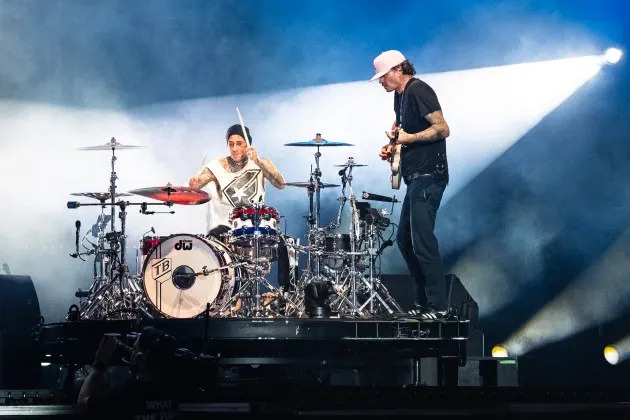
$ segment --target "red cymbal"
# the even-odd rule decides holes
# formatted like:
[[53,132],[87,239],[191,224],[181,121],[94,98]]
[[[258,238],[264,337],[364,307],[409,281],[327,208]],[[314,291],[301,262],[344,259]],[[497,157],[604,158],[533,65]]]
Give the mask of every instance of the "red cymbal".
[[170,202],[175,204],[188,205],[196,205],[206,203],[211,199],[207,192],[200,189],[181,186],[172,186],[168,185],[166,186],[153,187],[137,189],[129,191],[130,193],[146,197],[165,202]]

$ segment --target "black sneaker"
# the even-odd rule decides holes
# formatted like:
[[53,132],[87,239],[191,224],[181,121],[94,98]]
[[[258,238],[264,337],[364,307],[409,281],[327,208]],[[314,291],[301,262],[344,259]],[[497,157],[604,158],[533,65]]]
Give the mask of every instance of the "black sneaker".
[[425,306],[415,303],[412,307],[408,312],[407,314],[410,318],[417,319],[422,319],[422,314],[426,312],[427,308]]
[[445,310],[438,311],[430,304],[427,309],[420,315],[422,320],[431,321],[455,321],[459,319],[457,312],[454,308],[450,308]]

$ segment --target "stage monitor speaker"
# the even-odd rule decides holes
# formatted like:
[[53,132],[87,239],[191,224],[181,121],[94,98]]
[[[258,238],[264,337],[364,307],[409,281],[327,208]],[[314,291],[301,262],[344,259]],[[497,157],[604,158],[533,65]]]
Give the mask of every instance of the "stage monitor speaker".
[[38,385],[40,370],[40,357],[34,334],[34,330],[40,322],[41,314],[38,300],[32,280],[29,276],[5,275],[0,275],[0,388],[32,388]]
[[[445,277],[445,283],[448,306],[453,307],[464,317],[470,320],[471,331],[478,328],[478,305],[455,274],[447,274]],[[409,310],[414,302],[414,282],[412,276],[399,274],[391,275],[386,274],[381,276],[381,280],[387,288],[394,299],[401,305],[404,310]]]
[[29,331],[40,322],[41,314],[37,295],[32,281],[30,276],[6,275],[0,275],[0,332],[14,332],[19,333]]

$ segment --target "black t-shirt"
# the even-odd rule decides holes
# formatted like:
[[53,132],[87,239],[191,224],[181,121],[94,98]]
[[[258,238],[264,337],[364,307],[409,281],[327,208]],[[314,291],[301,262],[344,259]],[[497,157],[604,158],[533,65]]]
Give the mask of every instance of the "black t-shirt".
[[[429,128],[431,124],[425,119],[426,115],[441,109],[437,96],[432,88],[425,82],[412,77],[407,84],[402,94],[395,93],[394,100],[394,107],[397,125],[401,125],[407,133],[414,134]],[[401,157],[402,175],[406,177],[415,172],[426,173],[433,173],[440,176],[439,180],[448,181],[448,168],[446,154],[446,142],[444,138],[433,142],[420,142],[403,145]],[[402,101],[402,116],[400,111]]]
[[104,392],[89,398],[87,404],[88,410],[87,414],[88,418],[117,419],[127,419],[142,420],[147,419],[164,420],[177,419],[178,405],[177,391],[174,385],[168,385],[134,380],[125,386]]

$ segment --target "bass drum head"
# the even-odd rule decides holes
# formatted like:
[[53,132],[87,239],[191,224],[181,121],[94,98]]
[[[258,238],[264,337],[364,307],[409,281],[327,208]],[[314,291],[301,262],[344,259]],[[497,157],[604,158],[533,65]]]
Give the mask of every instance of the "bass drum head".
[[[145,294],[157,311],[170,318],[191,318],[201,314],[206,310],[206,306],[209,302],[211,314],[216,315],[223,305],[230,299],[236,288],[236,277],[240,275],[240,269],[236,273],[234,268],[217,269],[232,263],[233,259],[227,247],[214,238],[205,238],[188,234],[176,234],[165,238],[151,250],[144,262],[142,272],[142,278]],[[204,267],[210,273],[203,275]]]

